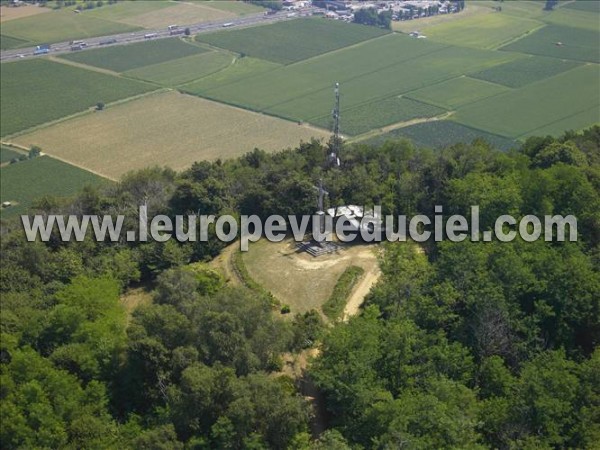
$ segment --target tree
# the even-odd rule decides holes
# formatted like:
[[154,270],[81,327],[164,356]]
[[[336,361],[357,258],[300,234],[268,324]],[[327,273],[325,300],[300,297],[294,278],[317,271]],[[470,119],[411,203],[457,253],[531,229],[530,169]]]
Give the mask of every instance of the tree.
[[96,105],[96,110],[98,111],[102,111],[104,109],[105,105],[103,102],[98,102]]
[[29,151],[28,154],[29,159],[32,159],[38,157],[42,153],[42,149],[38,146],[32,146]]

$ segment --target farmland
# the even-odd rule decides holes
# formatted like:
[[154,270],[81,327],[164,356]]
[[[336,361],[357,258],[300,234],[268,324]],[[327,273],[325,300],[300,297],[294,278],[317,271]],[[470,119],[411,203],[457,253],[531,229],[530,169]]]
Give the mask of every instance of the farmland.
[[480,72],[470,74],[470,76],[476,78],[514,88],[522,87],[529,84],[551,77],[579,66],[577,62],[537,56],[530,56],[524,58],[498,65]]
[[18,159],[26,154],[24,152],[20,152],[13,149],[5,146],[1,146],[0,149],[0,164],[3,164],[9,162],[14,159]]
[[189,44],[178,38],[170,38],[119,46],[96,49],[78,53],[66,54],[62,58],[72,61],[118,72],[122,72],[171,60],[199,54],[208,50],[194,45]]
[[[380,101],[377,101],[355,107],[345,110],[343,117],[343,134],[354,135],[365,133],[374,128],[380,127],[417,118],[432,117],[444,113],[443,109],[431,105],[406,98],[398,97],[391,97]],[[312,121],[318,126],[329,129],[331,128],[331,116],[327,115]]]
[[554,134],[565,130],[562,122],[576,115],[581,119],[579,128],[592,125],[598,121],[598,101],[600,94],[598,82],[600,71],[596,64],[577,68],[531,85],[474,103],[458,111],[456,118],[459,122],[494,133],[517,138],[536,133],[538,129],[549,125]]
[[291,21],[281,22],[270,25],[237,30],[225,30],[214,33],[197,35],[197,40],[221,48],[278,63],[287,64],[299,61],[383,35],[388,32],[377,28],[329,21],[321,19],[302,19]]
[[167,86],[175,86],[190,82],[198,78],[202,78],[224,69],[232,64],[234,60],[233,55],[225,52],[220,52],[211,51],[158,64],[147,66],[129,71],[123,74],[128,77],[137,78],[146,80]]
[[447,47],[437,43],[416,40],[402,35],[391,35],[319,57],[276,69],[258,76],[250,77],[213,88],[203,88],[202,80],[184,87],[185,91],[295,120],[311,121],[329,114],[331,107],[331,90],[334,81],[339,81],[343,87],[342,113],[352,107],[408,92],[461,75],[466,71],[481,69],[515,58],[512,54],[457,47]]
[[67,197],[72,196],[81,190],[86,185],[99,185],[107,182],[107,180],[91,173],[55,159],[48,156],[41,156],[30,160],[27,160],[0,168],[0,202],[10,201],[14,204],[10,208],[2,210],[1,216],[4,218],[25,213],[34,200],[46,196]]
[[412,92],[407,95],[411,98],[452,110],[484,98],[491,97],[507,90],[506,88],[497,84],[490,83],[463,76],[446,81]]
[[547,25],[541,29],[522,39],[501,48],[501,50],[553,57],[555,58],[600,63],[599,41],[600,43],[600,31],[554,25]]
[[461,143],[470,142],[476,139],[484,139],[495,147],[506,150],[517,146],[515,141],[504,137],[485,132],[448,120],[443,120],[417,124],[402,128],[397,129],[368,140],[367,143],[376,144],[380,144],[386,141],[400,138],[409,139],[418,147],[435,148],[444,147],[456,143]]
[[71,10],[52,11],[46,14],[40,14],[8,21],[2,24],[2,34],[8,37],[15,38],[25,41],[29,45],[48,43],[120,33],[139,30],[140,27],[99,19],[83,14],[74,14]]
[[12,63],[1,64],[1,87],[2,95],[0,124],[2,137],[85,110],[100,101],[107,103],[153,90],[152,86],[141,83],[45,60],[38,59]]
[[233,157],[250,151],[256,147],[272,152],[290,146],[296,146],[301,140],[308,141],[312,137],[325,137],[325,133],[282,120],[246,111],[175,92],[165,92],[151,95],[107,109],[101,113],[82,116],[18,137],[15,142],[24,146],[39,145],[47,153],[112,178],[117,178],[129,171],[155,165],[165,165],[177,169],[188,168],[194,161]]
[[432,27],[427,28],[425,32],[428,38],[434,40],[449,44],[487,49],[493,49],[515,38],[542,26],[540,22],[523,18],[495,13],[491,13],[480,16],[472,16],[459,21],[446,22]]

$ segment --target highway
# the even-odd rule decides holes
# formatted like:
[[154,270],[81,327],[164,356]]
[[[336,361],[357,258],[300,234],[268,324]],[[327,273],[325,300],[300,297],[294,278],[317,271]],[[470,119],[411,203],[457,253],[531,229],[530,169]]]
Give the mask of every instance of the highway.
[[[312,7],[295,12],[281,11],[274,14],[260,13],[237,18],[211,22],[205,22],[189,25],[181,25],[179,29],[189,28],[191,35],[218,30],[252,26],[260,24],[294,19],[303,16],[311,15],[321,9]],[[84,38],[76,42],[85,42],[86,47],[75,51],[84,51],[95,48],[113,46],[146,41],[150,39],[161,39],[173,37],[167,27],[153,30],[148,29],[130,33],[126,33],[90,38]],[[48,54],[35,55],[36,47],[6,50],[0,52],[0,61],[6,61],[39,57],[46,55],[55,55],[73,52],[71,42],[52,43]]]

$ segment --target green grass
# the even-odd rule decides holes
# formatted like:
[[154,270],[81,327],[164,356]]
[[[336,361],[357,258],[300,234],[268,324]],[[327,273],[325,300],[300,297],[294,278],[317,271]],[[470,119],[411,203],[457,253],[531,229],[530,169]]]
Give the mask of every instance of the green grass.
[[[502,50],[532,54],[579,61],[600,62],[600,30],[591,30],[554,25],[548,25],[543,28],[522,39],[503,47]],[[556,44],[560,42],[562,46]]]
[[493,49],[534,29],[538,28],[544,24],[534,20],[498,13],[489,13],[491,14],[472,16],[459,20],[446,22],[427,28],[424,34],[430,39],[449,44],[487,49]]
[[109,182],[107,180],[91,173],[47,156],[41,156],[36,158],[5,166],[0,169],[0,202],[10,201],[15,205],[2,210],[0,214],[2,218],[6,218],[25,213],[34,201],[45,196],[70,197],[74,195],[86,185],[98,185]]
[[378,28],[332,21],[321,18],[312,18],[289,21],[243,29],[224,30],[215,33],[198,35],[196,39],[201,42],[277,63],[287,64],[299,61],[383,35],[389,32]]
[[579,63],[573,61],[537,56],[529,56],[529,57],[512,61],[478,72],[468,75],[472,77],[514,88],[522,87],[527,85],[559,74],[577,67]]
[[388,140],[403,139],[410,139],[417,147],[432,148],[440,148],[459,143],[466,143],[471,142],[476,139],[483,139],[499,149],[506,150],[516,147],[518,144],[513,140],[479,130],[448,120],[444,120],[417,124],[407,127],[394,130],[382,135],[372,138],[365,142],[376,145],[380,144]]
[[587,12],[598,13],[600,14],[600,2],[596,1],[584,0],[578,0],[568,4],[562,8],[571,9]]
[[[543,18],[544,21],[552,24],[578,28],[582,28],[594,31],[598,31],[600,20],[600,16],[597,12],[568,9],[565,6],[560,8],[556,9]],[[590,2],[600,4],[597,0]]]
[[322,308],[324,314],[332,321],[337,320],[343,313],[348,297],[352,291],[353,288],[363,275],[364,269],[357,266],[349,266],[342,274],[338,280],[330,297],[324,304]]
[[280,67],[282,65],[250,57],[238,58],[234,63],[223,70],[204,77],[194,82],[185,85],[181,90],[194,94],[203,94],[213,89],[223,87],[239,81],[264,74]]
[[573,127],[571,118],[577,116],[579,125],[575,128],[584,128],[600,121],[600,87],[598,81],[600,77],[600,69],[596,64],[579,67],[550,78],[467,106],[456,113],[456,120],[464,124],[493,133],[515,138],[520,138],[543,128],[547,133],[560,134],[564,129],[562,124],[566,121]]
[[123,72],[188,56],[200,54],[209,50],[185,42],[178,38],[170,38],[168,39],[152,40],[134,44],[110,47],[63,55],[62,58],[72,61],[119,72]]
[[25,40],[16,38],[9,36],[4,35],[0,35],[0,48],[3,50],[10,49],[14,49],[30,45],[30,42]]
[[111,21],[125,21],[133,17],[147,13],[165,8],[172,7],[174,3],[167,1],[138,1],[125,1],[110,5],[105,4],[103,7],[85,11],[80,14],[88,16]]
[[203,1],[201,5],[217,9],[224,11],[233,13],[241,16],[249,14],[254,14],[264,12],[265,10],[264,8],[248,3],[243,2],[239,1],[223,1],[218,0],[214,1]]
[[2,101],[0,107],[0,135],[4,136],[79,112],[91,107],[100,101],[107,103],[153,90],[152,86],[145,84],[42,59],[35,59],[1,64],[0,88],[2,93]]
[[207,76],[224,69],[232,64],[233,58],[231,54],[223,52],[210,52],[197,55],[195,55],[141,68],[126,72],[123,74],[129,77],[138,78],[151,81],[166,86],[177,86]]
[[0,163],[6,163],[11,161],[16,158],[19,158],[25,155],[26,155],[26,153],[17,151],[9,147],[5,146],[1,146],[0,149]]
[[507,88],[496,84],[467,77],[459,77],[424,88],[407,94],[408,97],[450,110],[454,110],[460,107],[488,97],[507,91]]
[[[396,97],[392,97],[377,101],[345,110],[342,116],[343,127],[342,132],[345,135],[358,135],[369,131],[374,128],[381,127],[418,118],[432,117],[444,113],[443,109],[417,101],[406,98]],[[311,121],[316,125],[325,128],[331,128],[331,116],[327,115]]]
[[139,30],[142,28],[100,19],[90,16],[84,13],[76,14],[70,9],[61,9],[61,10],[8,21],[2,24],[2,34],[12,38],[28,41],[33,45],[43,43],[51,43],[122,33]]

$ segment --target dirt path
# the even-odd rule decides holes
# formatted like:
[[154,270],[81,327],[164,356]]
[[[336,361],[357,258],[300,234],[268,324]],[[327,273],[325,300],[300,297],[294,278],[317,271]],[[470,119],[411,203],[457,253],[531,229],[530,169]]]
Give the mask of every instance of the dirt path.
[[233,257],[239,246],[239,242],[236,241],[222,250],[219,255],[210,262],[210,265],[214,268],[222,272],[227,282],[237,286],[243,284],[234,266]]
[[433,122],[447,119],[454,114],[454,111],[449,111],[445,113],[438,116],[423,118],[417,118],[406,121],[396,123],[375,129],[349,139],[348,140],[349,143],[356,143],[380,135],[387,133],[394,130],[407,127],[413,125],[422,123]]
[[381,275],[381,272],[377,264],[368,270],[357,284],[347,300],[342,317],[344,322],[354,315],[358,314],[360,307],[364,301],[365,297],[376,283]]

